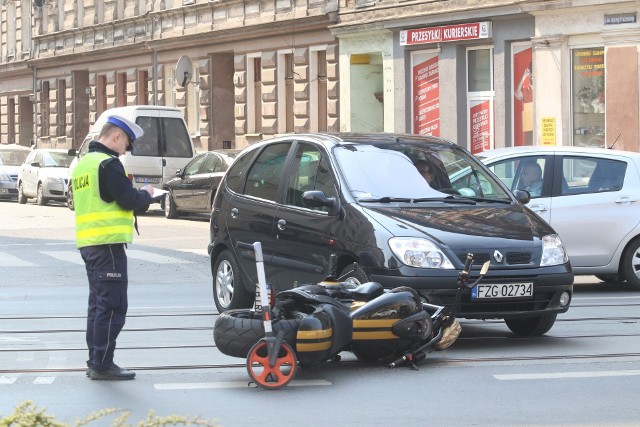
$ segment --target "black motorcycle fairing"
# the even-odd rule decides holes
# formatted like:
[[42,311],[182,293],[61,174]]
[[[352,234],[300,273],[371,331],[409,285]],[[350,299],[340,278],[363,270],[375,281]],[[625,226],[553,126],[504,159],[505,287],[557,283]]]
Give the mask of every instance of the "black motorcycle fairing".
[[400,337],[414,341],[421,341],[430,339],[433,333],[433,327],[430,315],[424,310],[400,320],[392,325],[392,332]]
[[362,284],[352,291],[354,300],[367,302],[376,298],[384,293],[384,288],[380,283],[374,282],[369,282]]

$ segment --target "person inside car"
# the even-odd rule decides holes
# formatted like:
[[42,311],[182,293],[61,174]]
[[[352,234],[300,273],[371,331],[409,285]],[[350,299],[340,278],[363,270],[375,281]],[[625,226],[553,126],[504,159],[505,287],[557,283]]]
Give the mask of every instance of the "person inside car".
[[436,182],[436,177],[434,165],[428,160],[420,159],[422,160],[417,160],[414,164],[418,171],[428,183],[433,189]]
[[537,162],[529,162],[525,163],[522,169],[520,180],[520,189],[525,190],[529,192],[531,197],[539,197],[541,193],[542,185],[542,170],[540,166]]

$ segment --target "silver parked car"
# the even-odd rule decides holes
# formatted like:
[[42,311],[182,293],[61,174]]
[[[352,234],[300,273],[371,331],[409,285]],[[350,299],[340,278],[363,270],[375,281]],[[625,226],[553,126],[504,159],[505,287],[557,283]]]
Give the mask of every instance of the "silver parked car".
[[28,198],[36,198],[38,205],[44,205],[50,200],[66,201],[66,192],[69,175],[69,166],[74,157],[68,155],[68,150],[62,149],[36,149],[29,154],[19,170],[18,177],[18,201],[22,204],[26,203]]
[[0,144],[0,199],[17,199],[18,193],[18,172],[21,165],[31,151],[29,148],[13,144]]
[[[526,205],[553,227],[561,237],[569,256],[575,275],[595,275],[604,282],[624,281],[640,291],[640,153],[608,149],[577,147],[554,147],[532,146],[496,149],[477,155],[511,190],[526,189],[531,193],[531,201]],[[472,178],[467,176],[455,184],[464,187],[468,185],[462,181]]]

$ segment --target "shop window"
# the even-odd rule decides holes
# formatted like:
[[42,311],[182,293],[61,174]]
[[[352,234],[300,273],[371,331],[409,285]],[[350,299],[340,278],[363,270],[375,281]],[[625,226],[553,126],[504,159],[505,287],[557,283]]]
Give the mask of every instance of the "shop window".
[[101,75],[97,77],[97,88],[96,92],[97,104],[97,114],[99,115],[107,109],[107,80],[105,75]]
[[42,136],[48,136],[50,132],[49,125],[50,121],[50,87],[48,81],[42,81],[41,98],[41,109],[42,107],[41,116],[41,120]]
[[64,136],[66,132],[66,81],[63,79],[58,80],[57,95],[56,105],[57,107],[57,124],[57,136]]
[[127,105],[127,78],[126,73],[117,73],[116,90],[117,91],[116,98],[116,103],[118,107],[125,106]]
[[605,72],[604,51],[603,47],[572,49],[572,93],[573,133],[573,146],[585,146],[604,147],[605,137]]
[[138,70],[138,86],[137,84],[138,93],[137,94],[138,104],[143,105],[148,105],[149,103],[148,98],[149,100],[148,82],[149,78],[148,77],[148,71],[144,70]]

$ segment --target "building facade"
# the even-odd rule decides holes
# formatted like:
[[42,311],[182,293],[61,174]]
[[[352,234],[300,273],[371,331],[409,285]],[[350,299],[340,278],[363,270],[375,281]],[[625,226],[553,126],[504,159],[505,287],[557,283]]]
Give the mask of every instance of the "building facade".
[[258,139],[289,132],[338,131],[380,131],[430,134],[450,139],[475,153],[497,147],[524,145],[591,145],[638,151],[640,127],[638,56],[640,33],[637,1],[569,0],[447,0],[425,1],[387,0],[3,0],[0,5],[0,143],[59,147],[77,147],[98,115],[107,108],[138,103],[181,107],[199,149],[240,148]]
[[[33,140],[40,147],[78,147],[91,125],[102,111],[112,107],[139,104],[174,106],[181,108],[199,149],[242,147],[255,139],[284,132],[338,129],[338,106],[337,42],[327,27],[336,17],[337,4],[332,0],[224,1],[186,0],[182,1],[66,0],[7,1],[1,6],[2,26],[0,76],[0,142],[27,145]],[[178,60],[190,68],[176,76]]]
[[373,129],[378,131],[420,133],[445,137],[467,148],[474,153],[504,146],[533,145],[569,145],[609,147],[638,151],[638,41],[637,2],[576,0],[563,2],[526,0],[506,1],[483,0],[412,2],[396,0],[341,0],[338,23],[330,27],[340,42],[341,126],[342,131]]

